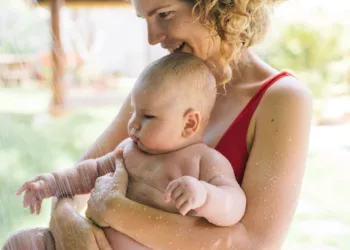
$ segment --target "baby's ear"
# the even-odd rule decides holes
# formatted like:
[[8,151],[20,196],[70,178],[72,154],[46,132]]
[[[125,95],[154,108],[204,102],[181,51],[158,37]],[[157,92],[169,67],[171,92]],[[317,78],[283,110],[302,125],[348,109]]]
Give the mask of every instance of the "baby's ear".
[[184,117],[184,126],[182,134],[183,137],[187,138],[195,134],[199,129],[201,121],[201,117],[200,112],[192,109],[189,109],[185,112]]

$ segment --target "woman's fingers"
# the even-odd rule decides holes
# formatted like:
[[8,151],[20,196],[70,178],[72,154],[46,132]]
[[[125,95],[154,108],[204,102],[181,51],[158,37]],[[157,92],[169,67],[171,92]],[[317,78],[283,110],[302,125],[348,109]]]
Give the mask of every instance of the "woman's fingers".
[[121,149],[116,149],[115,151],[115,155],[116,159],[124,160],[123,159],[123,150]]
[[94,234],[96,242],[99,248],[99,250],[112,250],[112,249],[105,235],[102,230],[98,229],[99,230],[94,230]]

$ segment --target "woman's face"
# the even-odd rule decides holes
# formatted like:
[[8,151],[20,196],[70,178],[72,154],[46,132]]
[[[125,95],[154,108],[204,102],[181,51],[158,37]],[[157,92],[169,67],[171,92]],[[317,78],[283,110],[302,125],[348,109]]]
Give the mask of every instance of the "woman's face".
[[205,61],[209,61],[215,63],[220,57],[220,37],[211,35],[208,29],[201,24],[192,14],[192,9],[193,5],[189,1],[173,0],[131,0],[138,16],[142,18],[147,22],[148,34],[148,40],[149,44],[154,45],[160,43],[162,47],[172,53],[175,52],[181,52],[190,53],[200,58]]

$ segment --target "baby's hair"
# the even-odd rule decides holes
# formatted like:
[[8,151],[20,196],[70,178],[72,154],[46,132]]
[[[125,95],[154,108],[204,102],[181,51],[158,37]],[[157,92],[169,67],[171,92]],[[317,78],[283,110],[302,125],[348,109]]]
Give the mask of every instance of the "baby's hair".
[[193,55],[185,53],[172,53],[157,60],[148,66],[141,75],[141,78],[146,79],[151,82],[159,87],[161,87],[162,91],[172,91],[184,102],[189,104],[195,109],[200,111],[203,119],[207,120],[214,105],[216,97],[216,83],[214,75],[205,63],[197,57]]

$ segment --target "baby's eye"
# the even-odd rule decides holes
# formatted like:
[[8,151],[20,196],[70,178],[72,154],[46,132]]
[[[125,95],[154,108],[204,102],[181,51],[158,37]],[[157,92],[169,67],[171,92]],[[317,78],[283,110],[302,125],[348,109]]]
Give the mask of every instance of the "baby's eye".
[[156,117],[152,115],[144,115],[144,118],[147,119],[153,119]]

